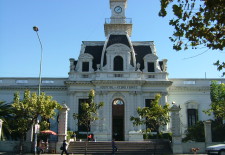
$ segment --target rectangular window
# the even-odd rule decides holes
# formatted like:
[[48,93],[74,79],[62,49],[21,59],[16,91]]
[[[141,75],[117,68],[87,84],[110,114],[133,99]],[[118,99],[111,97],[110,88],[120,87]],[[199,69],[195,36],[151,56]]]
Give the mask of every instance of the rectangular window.
[[[145,107],[147,107],[151,108],[152,106],[152,101],[153,103],[154,99],[145,99]],[[157,132],[151,129],[153,129],[151,125],[150,124],[146,124],[146,131],[149,127],[150,128],[152,132]]]
[[42,83],[45,84],[53,84],[55,82],[51,80],[43,80]]
[[81,76],[83,77],[81,78],[89,78],[89,75],[85,74]]
[[82,71],[85,72],[89,72],[89,62],[83,62],[82,65]]
[[184,81],[184,84],[187,85],[195,85],[197,83],[194,81]]
[[28,83],[28,80],[16,80],[16,83],[19,84],[24,84]]
[[0,83],[3,83],[3,80],[0,80]]
[[187,110],[188,120],[188,125],[189,127],[196,124],[198,120],[198,113],[197,109],[189,109]]
[[155,72],[155,69],[154,62],[148,62],[148,72]]
[[[216,81],[217,84],[222,84],[222,81]],[[212,84],[212,81],[210,81],[209,84]]]
[[123,77],[123,74],[114,74],[114,77]]
[[148,75],[148,78],[155,78],[155,75]]
[[[88,128],[84,125],[81,125],[80,122],[80,120],[78,120],[78,131],[81,132],[87,132],[88,131],[89,133],[90,129],[86,129]],[[79,108],[78,106],[79,110],[79,114],[85,113],[84,112],[81,107],[81,103],[87,103],[88,101],[88,99],[79,99]]]
[[153,99],[145,99],[145,107],[147,107],[151,108],[151,103],[155,100]]

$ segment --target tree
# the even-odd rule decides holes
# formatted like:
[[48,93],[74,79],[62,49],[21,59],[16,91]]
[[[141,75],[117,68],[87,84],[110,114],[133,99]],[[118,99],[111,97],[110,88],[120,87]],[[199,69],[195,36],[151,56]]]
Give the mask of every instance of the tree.
[[61,109],[61,105],[56,101],[52,100],[52,96],[46,96],[45,93],[41,93],[40,97],[35,93],[31,94],[29,90],[25,90],[23,99],[21,100],[18,92],[14,94],[14,98],[12,106],[13,108],[13,112],[12,114],[13,118],[10,124],[13,126],[11,126],[13,134],[18,135],[19,135],[21,140],[23,140],[27,132],[39,117],[41,117],[43,123],[43,121],[47,123],[46,120],[51,119],[53,119],[56,114],[55,110],[57,109]]
[[204,124],[203,121],[199,121],[201,122],[197,122],[195,125],[188,127],[188,128],[185,132],[185,137],[183,139],[184,142],[191,141],[200,142],[204,142],[205,140],[204,128]]
[[74,119],[80,120],[78,121],[78,125],[82,125],[86,127],[87,135],[88,137],[88,131],[90,131],[91,124],[95,121],[99,119],[98,114],[98,110],[105,105],[103,104],[105,103],[101,102],[98,104],[94,102],[95,92],[93,89],[91,90],[90,90],[88,98],[88,102],[81,103],[81,107],[82,113],[74,113],[73,115]]
[[4,103],[6,102],[0,101],[0,118],[3,122],[2,129],[2,137],[3,139],[9,137],[9,136],[11,132],[10,128],[9,127],[9,119],[11,119],[12,109],[11,105]]
[[[204,125],[203,121],[199,121],[194,125],[188,128],[185,132],[185,137],[183,139],[184,142],[191,141],[200,142],[204,142],[205,140]],[[212,141],[215,142],[224,142],[225,138],[225,124],[219,124],[218,121],[212,121]]]
[[[164,17],[168,14],[166,10],[169,6],[169,4],[172,4],[172,8],[174,16],[174,18],[170,20],[169,24],[174,27],[174,32],[170,40],[174,43],[173,48],[178,51],[183,49],[185,50],[191,47],[195,49],[203,46],[209,49],[216,50],[223,50],[225,46],[225,20],[224,16],[225,0],[200,0],[202,1],[196,0],[161,0],[161,9],[158,16]],[[216,65],[219,71],[225,68],[225,63],[218,61],[213,65]],[[225,72],[222,73],[225,75]]]
[[221,123],[224,118],[225,120],[225,85],[224,83],[218,84],[217,81],[212,81],[212,83],[210,87],[210,92],[211,102],[211,106],[210,104],[211,108],[205,112],[210,115],[213,113],[216,120],[220,121]]
[[78,121],[78,125],[84,126],[86,129],[86,137],[87,139],[85,145],[85,155],[87,151],[88,133],[90,131],[91,125],[93,122],[99,119],[98,114],[98,110],[105,105],[103,104],[105,103],[101,102],[98,104],[94,102],[95,95],[95,91],[93,89],[89,91],[88,101],[86,102],[81,103],[81,113],[74,113],[73,115],[74,119],[77,119]]
[[137,126],[140,125],[146,125],[147,129],[144,131],[146,132],[150,130],[151,131],[157,131],[157,133],[158,135],[160,131],[159,130],[160,126],[166,125],[170,120],[169,113],[169,106],[170,105],[166,104],[163,106],[159,104],[159,103],[161,96],[160,94],[156,94],[155,97],[155,98],[151,103],[150,107],[142,107],[144,108],[138,107],[137,109],[138,117],[131,116],[129,120],[133,121],[133,125]]

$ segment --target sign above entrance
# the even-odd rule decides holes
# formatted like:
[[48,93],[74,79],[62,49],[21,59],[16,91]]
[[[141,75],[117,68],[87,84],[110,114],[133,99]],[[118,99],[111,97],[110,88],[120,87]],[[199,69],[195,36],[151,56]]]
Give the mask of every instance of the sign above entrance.
[[100,89],[116,89],[114,90],[122,89],[126,89],[127,90],[132,89],[136,89],[139,87],[135,86],[100,86]]

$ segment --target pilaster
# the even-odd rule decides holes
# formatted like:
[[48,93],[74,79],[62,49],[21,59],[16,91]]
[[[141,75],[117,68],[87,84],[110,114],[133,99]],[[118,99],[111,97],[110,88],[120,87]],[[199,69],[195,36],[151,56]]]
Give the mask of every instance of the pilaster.
[[58,141],[56,145],[56,152],[58,153],[62,151],[60,150],[59,149],[62,144],[65,139],[66,141],[67,131],[67,127],[68,115],[68,111],[70,110],[66,105],[65,103],[60,111],[59,116],[58,122],[59,120],[58,135]]
[[183,153],[182,140],[181,132],[180,123],[180,116],[179,112],[181,109],[181,108],[174,104],[170,110],[171,112],[172,133],[173,151],[174,154],[181,153]]
[[211,121],[205,121],[204,124],[205,135],[205,139],[206,145],[212,143],[212,136],[211,125]]

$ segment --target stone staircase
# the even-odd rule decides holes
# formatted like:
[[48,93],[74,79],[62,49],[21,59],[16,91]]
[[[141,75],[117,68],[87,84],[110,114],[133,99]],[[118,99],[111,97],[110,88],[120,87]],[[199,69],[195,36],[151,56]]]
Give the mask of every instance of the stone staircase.
[[[170,144],[171,143],[167,140],[150,140],[152,141],[134,142],[118,141],[117,140],[116,145],[118,149],[119,150],[115,153],[118,154],[135,155],[139,154],[141,155],[160,154],[172,154],[172,150]],[[105,155],[112,154],[112,146],[111,142],[70,142],[68,150],[69,153],[74,154],[85,154],[85,146],[87,143],[87,147],[86,154]]]

